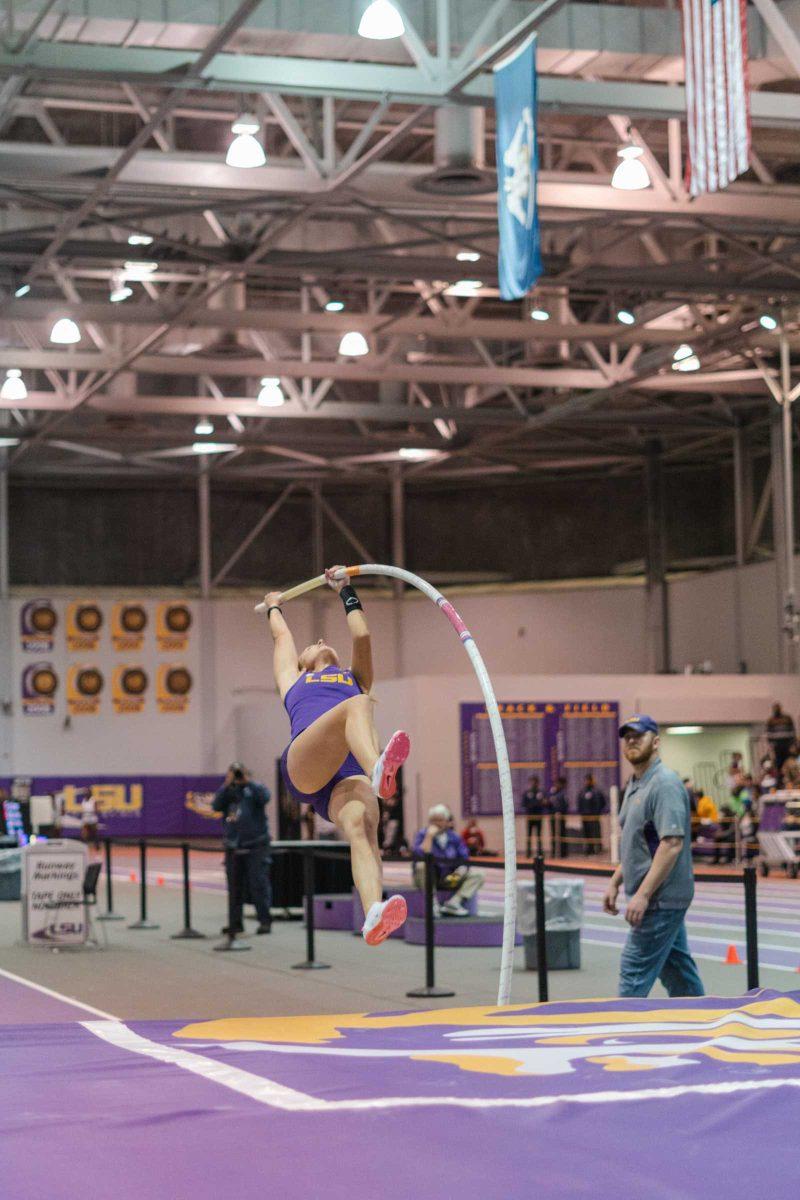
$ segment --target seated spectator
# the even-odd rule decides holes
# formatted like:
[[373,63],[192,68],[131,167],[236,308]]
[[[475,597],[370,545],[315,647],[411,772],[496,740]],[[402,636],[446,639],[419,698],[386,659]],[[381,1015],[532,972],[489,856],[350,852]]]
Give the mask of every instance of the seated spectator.
[[743,758],[741,752],[733,752],[726,773],[726,785],[728,792],[732,793],[740,784],[744,773]]
[[402,828],[402,802],[399,796],[395,796],[384,802],[381,814],[381,846],[382,856],[388,858],[408,857],[409,850],[407,841],[403,835]]
[[790,791],[800,791],[800,763],[796,757],[790,756],[785,759],[780,768],[781,783],[783,790]]
[[690,804],[690,838],[693,843],[696,839],[699,832],[701,823],[698,814],[698,804],[703,792],[695,786],[692,780],[688,777],[684,777],[682,781],[688,795]]
[[428,816],[428,826],[417,833],[412,850],[414,883],[418,888],[425,889],[425,876],[424,855],[433,854],[437,889],[453,893],[441,907],[441,915],[462,917],[469,915],[464,903],[477,893],[485,881],[485,873],[469,868],[469,853],[465,843],[452,827],[453,818],[446,805],[436,805],[430,809]]
[[774,791],[777,787],[778,779],[774,763],[770,756],[766,756],[761,760],[758,782],[758,790],[761,795]]
[[712,798],[706,794],[702,794],[697,801],[697,816],[700,822],[716,822],[719,816],[717,806]]
[[735,856],[736,818],[734,811],[729,805],[723,804],[720,809],[717,832],[714,839],[715,845],[715,854],[710,860],[712,864],[723,864],[733,862]]
[[485,853],[485,840],[484,835],[476,819],[472,817],[462,831],[461,837],[468,849],[470,856],[478,856]]
[[751,776],[743,776],[741,781],[733,791],[726,804],[737,818],[742,816],[746,800],[752,803],[755,789]]
[[739,827],[740,841],[743,859],[747,861],[757,856],[759,852],[758,833],[759,823],[754,804],[752,800],[745,800],[744,805],[744,811],[739,820]]

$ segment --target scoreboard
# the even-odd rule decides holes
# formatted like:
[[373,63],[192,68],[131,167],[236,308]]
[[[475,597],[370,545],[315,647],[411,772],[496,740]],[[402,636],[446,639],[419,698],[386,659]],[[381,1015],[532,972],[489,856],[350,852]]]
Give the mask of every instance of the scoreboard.
[[[562,774],[567,780],[566,791],[572,803],[581,789],[585,775],[591,772],[598,787],[607,794],[612,785],[619,785],[619,705],[610,701],[577,701],[571,702],[510,701],[498,703],[509,755],[515,806],[517,812],[530,775],[538,775],[541,788],[546,792]],[[483,816],[500,815],[502,811],[498,770],[488,715],[483,704],[461,703],[460,708],[462,810],[465,815]]]

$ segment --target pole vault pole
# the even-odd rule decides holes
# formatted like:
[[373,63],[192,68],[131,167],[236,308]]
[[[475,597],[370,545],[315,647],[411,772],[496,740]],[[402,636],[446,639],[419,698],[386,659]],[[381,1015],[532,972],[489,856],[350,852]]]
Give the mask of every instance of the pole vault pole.
[[[471,661],[480,685],[490,724],[498,767],[503,819],[505,874],[504,929],[497,1003],[505,1006],[510,1001],[516,921],[516,853],[515,820],[510,768],[504,732],[495,694],[482,657],[474,640],[459,614],[446,598],[424,579],[406,570],[388,565],[364,564],[344,568],[339,577],[353,578],[363,575],[378,575],[400,580],[418,589],[440,608],[458,635]],[[323,573],[281,593],[280,602],[289,601],[325,584],[327,579]],[[266,612],[266,604],[256,605],[255,612]]]

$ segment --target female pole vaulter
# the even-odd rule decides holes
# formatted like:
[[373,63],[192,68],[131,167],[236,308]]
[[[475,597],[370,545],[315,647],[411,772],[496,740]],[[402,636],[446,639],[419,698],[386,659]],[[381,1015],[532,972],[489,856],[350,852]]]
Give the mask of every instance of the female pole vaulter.
[[366,915],[362,933],[367,944],[376,946],[406,921],[406,900],[398,894],[382,901],[382,865],[377,840],[380,813],[378,800],[390,798],[395,793],[397,771],[409,755],[410,743],[406,732],[396,731],[381,754],[373,718],[373,701],[368,694],[374,682],[370,634],[358,595],[348,581],[333,578],[340,567],[329,568],[325,573],[328,584],[342,599],[352,640],[351,668],[342,669],[337,651],[320,639],[299,654],[279,604],[281,593],[272,591],[264,599],[274,644],[274,677],[290,721],[290,741],[280,760],[286,786],[297,800],[311,805],[322,818],[332,821],[350,846],[353,878]]

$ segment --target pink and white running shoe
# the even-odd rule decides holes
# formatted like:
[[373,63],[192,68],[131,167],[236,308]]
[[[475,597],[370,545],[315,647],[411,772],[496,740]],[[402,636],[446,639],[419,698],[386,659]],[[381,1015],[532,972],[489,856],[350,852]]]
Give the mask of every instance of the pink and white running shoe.
[[385,800],[391,798],[396,792],[396,773],[406,760],[410,751],[410,740],[406,732],[397,731],[390,738],[385,749],[378,759],[373,770],[371,782],[372,789],[378,798]]
[[367,914],[362,929],[362,936],[368,945],[377,945],[387,938],[390,934],[404,924],[407,916],[407,906],[405,898],[399,895],[395,895],[384,901],[374,903]]

